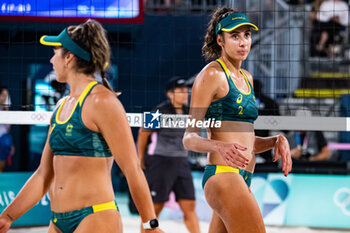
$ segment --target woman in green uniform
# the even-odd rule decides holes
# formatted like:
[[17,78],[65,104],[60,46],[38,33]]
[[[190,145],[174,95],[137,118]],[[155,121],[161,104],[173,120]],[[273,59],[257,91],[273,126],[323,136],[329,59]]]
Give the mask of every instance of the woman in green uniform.
[[[110,50],[105,31],[99,23],[92,19],[78,26],[70,26],[65,29],[57,36],[44,36],[39,40],[43,45],[53,46],[54,54],[50,61],[55,71],[57,82],[66,83],[70,86],[70,94],[58,103],[52,117],[47,141],[43,151],[41,162],[37,170],[27,182],[14,200],[3,212],[0,216],[0,233],[7,232],[12,222],[16,220],[32,207],[49,191],[51,203],[52,217],[49,228],[49,232],[66,233],[78,232],[93,233],[99,232],[108,233],[122,232],[122,224],[116,203],[111,181],[111,170],[113,159],[118,163],[127,179],[132,196],[138,209],[147,232],[162,232],[158,226],[148,186],[140,165],[131,132],[124,109],[112,90],[105,78],[104,71],[109,62],[110,56]],[[104,85],[98,84],[94,78],[95,71],[100,71]]]
[[241,64],[248,56],[251,46],[251,29],[259,30],[254,24],[250,23],[246,16],[230,8],[220,8],[215,11],[209,24],[203,48],[203,55],[208,60],[216,60],[209,63],[197,76],[193,86],[190,109],[190,117],[197,121],[213,119],[222,121],[221,128],[210,128],[209,139],[200,137],[200,128],[189,127],[184,135],[183,142],[186,149],[199,152],[208,152],[208,164],[205,169],[203,180],[203,185],[206,198],[213,211],[212,219],[209,229],[209,233],[260,233],[265,232],[263,220],[257,203],[249,187],[255,164],[255,154],[274,148],[275,150],[274,161],[282,157],[284,175],[287,175],[291,170],[292,165],[288,142],[283,135],[261,138],[254,135],[254,122],[258,115],[252,84],[253,80],[251,75],[248,71],[241,69]]

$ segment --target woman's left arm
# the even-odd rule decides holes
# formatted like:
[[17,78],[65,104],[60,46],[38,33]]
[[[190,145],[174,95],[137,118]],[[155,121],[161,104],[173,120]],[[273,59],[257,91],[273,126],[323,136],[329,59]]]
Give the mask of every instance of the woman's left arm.
[[[282,170],[283,172],[286,177],[291,170],[292,168],[292,163],[290,149],[288,141],[283,135],[276,135],[278,136],[264,137],[255,137],[254,149],[254,153],[260,153],[271,149],[274,148],[274,155],[273,160],[275,163],[278,159],[282,159]],[[252,86],[253,88],[253,78],[251,74],[247,71],[243,70]]]
[[[127,118],[126,113],[121,103],[112,93],[108,91],[97,95],[92,101],[92,102],[87,113],[104,137],[112,153],[115,160],[125,176],[127,180],[130,189],[131,195],[139,212],[143,222],[146,222],[155,218],[156,217],[148,185],[142,170],[140,164],[132,134]],[[154,232],[163,232],[159,229],[151,231]]]
[[263,137],[255,136],[254,151],[255,154],[258,154],[269,150],[274,148],[279,135],[275,135],[277,136]]
[[288,141],[283,135],[276,135],[278,136],[264,137],[260,137],[256,136],[255,138],[254,149],[254,153],[261,153],[270,149],[274,148],[274,155],[273,160],[275,163],[278,159],[282,159],[282,170],[283,172],[286,177],[291,170],[292,168],[292,163],[290,149]]

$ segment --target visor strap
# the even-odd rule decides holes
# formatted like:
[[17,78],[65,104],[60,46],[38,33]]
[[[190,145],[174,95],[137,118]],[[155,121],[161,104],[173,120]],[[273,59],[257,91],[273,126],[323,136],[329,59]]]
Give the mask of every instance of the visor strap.
[[68,34],[67,29],[66,27],[60,36],[62,46],[71,52],[75,55],[89,62],[91,61],[91,54],[82,48],[73,41]]
[[216,35],[221,31],[222,27],[221,23],[222,23],[225,18],[234,13],[231,12],[227,12],[225,13],[221,16],[222,18],[217,25],[215,31],[216,31]]

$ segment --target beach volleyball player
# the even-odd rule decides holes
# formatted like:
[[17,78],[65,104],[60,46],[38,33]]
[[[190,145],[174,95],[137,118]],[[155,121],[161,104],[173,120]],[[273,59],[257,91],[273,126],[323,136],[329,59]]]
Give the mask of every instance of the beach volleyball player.
[[[162,232],[159,228],[147,182],[142,171],[124,108],[109,85],[103,73],[110,60],[110,50],[105,31],[99,23],[93,20],[89,20],[82,24],[65,28],[58,36],[43,36],[40,41],[44,45],[53,46],[54,54],[50,61],[55,71],[57,81],[68,84],[70,88],[70,94],[58,103],[52,117],[46,144],[43,151],[40,165],[18,194],[15,199],[0,215],[0,233],[7,232],[12,222],[16,220],[32,207],[49,191],[51,203],[52,217],[49,228],[49,232],[55,232],[70,233],[75,232],[94,233],[98,232],[109,233],[122,232],[122,224],[111,182],[111,170],[114,159],[120,167],[127,179],[132,196],[140,214],[146,232]],[[96,82],[93,74],[97,71],[101,72],[103,85]]]
[[210,128],[209,139],[200,137],[200,128],[192,127],[187,128],[183,141],[185,149],[200,152],[209,152],[203,180],[204,193],[207,201],[213,210],[213,213],[209,229],[209,233],[261,233],[265,232],[264,222],[257,203],[250,189],[251,178],[255,165],[255,154],[274,148],[274,161],[282,157],[282,170],[286,176],[291,170],[292,164],[288,142],[284,136],[280,135],[262,138],[254,136],[254,122],[258,115],[258,111],[254,95],[252,74],[241,68],[242,62],[246,59],[250,51],[252,30],[259,30],[254,24],[250,23],[247,16],[230,8],[219,8],[213,14],[205,38],[203,49],[203,55],[208,60],[214,60],[204,67],[195,80],[192,90],[190,109],[190,118],[199,121],[206,119],[214,119],[222,122],[221,127],[217,128]]

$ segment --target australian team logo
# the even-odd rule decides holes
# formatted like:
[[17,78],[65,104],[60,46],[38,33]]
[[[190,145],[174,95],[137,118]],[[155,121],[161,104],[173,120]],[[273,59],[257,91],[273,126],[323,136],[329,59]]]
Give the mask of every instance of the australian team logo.
[[232,18],[232,20],[236,20],[240,19],[245,20],[247,18],[243,17],[236,17]]
[[65,135],[68,136],[72,136],[73,125],[72,124],[68,124],[66,128],[66,132]]

